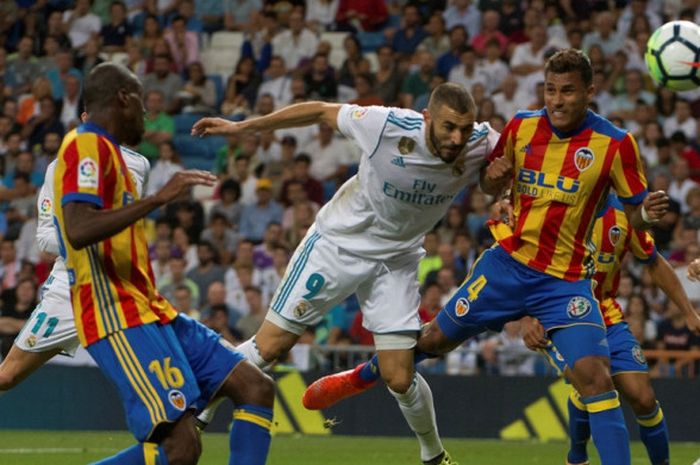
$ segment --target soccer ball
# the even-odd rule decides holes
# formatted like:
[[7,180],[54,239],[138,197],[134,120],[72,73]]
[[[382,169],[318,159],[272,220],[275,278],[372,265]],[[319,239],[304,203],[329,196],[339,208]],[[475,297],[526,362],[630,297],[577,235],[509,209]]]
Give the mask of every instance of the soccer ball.
[[651,36],[648,41],[645,56],[646,65],[652,78],[659,84],[676,91],[690,90],[700,86],[700,26],[688,21],[673,21],[665,24],[658,28]]

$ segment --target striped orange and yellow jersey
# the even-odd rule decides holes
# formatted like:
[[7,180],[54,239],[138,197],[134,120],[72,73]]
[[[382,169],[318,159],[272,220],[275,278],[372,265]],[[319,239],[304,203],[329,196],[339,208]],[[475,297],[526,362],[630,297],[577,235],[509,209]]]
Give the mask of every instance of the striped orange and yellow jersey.
[[66,239],[64,213],[64,206],[71,202],[89,202],[101,209],[118,209],[138,199],[135,183],[124,162],[117,142],[101,127],[87,123],[70,132],[65,136],[59,151],[54,178],[54,190],[58,205],[54,211],[54,220],[59,236],[59,249],[67,265],[71,290],[71,298],[77,331],[81,344],[87,346],[117,331],[157,321],[167,323],[176,317],[176,310],[156,291],[153,273],[148,256],[148,248],[144,228],[144,220],[138,221],[110,238],[76,251]]
[[621,272],[621,264],[627,252],[631,251],[634,256],[643,263],[652,263],[656,258],[656,248],[652,236],[646,231],[639,231],[632,228],[628,221],[622,205],[615,195],[611,193],[606,203],[599,213],[594,226],[593,239],[596,249],[596,272],[593,279],[597,284],[594,289],[595,295],[600,304],[606,326],[610,326],[623,321],[624,317],[622,309],[616,299]]
[[636,142],[628,132],[619,129],[602,117],[590,110],[580,128],[567,134],[562,133],[551,125],[545,109],[519,113],[507,124],[489,160],[506,156],[514,165],[512,193],[515,222],[511,227],[501,222],[491,222],[492,233],[497,241],[515,260],[552,276],[570,281],[592,278],[594,270],[590,244],[591,233],[597,212],[604,202],[611,188],[615,189],[622,202],[636,205],[642,202],[647,193],[646,182]]

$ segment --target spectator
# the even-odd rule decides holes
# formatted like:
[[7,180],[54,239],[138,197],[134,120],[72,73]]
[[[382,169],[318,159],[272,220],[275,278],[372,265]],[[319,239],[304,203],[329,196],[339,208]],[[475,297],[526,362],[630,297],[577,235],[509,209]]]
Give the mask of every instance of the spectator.
[[176,108],[177,104],[175,97],[183,85],[182,80],[179,76],[171,71],[171,65],[172,61],[170,56],[166,54],[155,55],[154,62],[153,72],[147,74],[143,80],[143,87],[146,94],[153,90],[157,90],[161,93],[165,106],[165,110],[169,113]]
[[460,25],[464,27],[468,34],[472,37],[476,36],[480,31],[481,25],[481,13],[475,4],[470,0],[454,0],[451,5],[447,8],[443,14],[447,29],[451,29],[455,26]]
[[289,16],[289,29],[276,34],[272,40],[272,49],[274,54],[280,56],[284,57],[289,67],[293,69],[303,64],[313,56],[318,46],[318,39],[312,31],[305,27],[303,15],[300,11],[293,11]]
[[353,99],[348,102],[349,103],[361,106],[381,105],[385,105],[385,101],[374,92],[373,85],[373,80],[371,74],[362,73],[355,76],[355,86],[354,90],[356,95]]
[[432,55],[426,51],[418,51],[416,54],[417,69],[406,77],[402,85],[401,96],[401,100],[405,108],[413,108],[417,98],[429,92],[430,83],[434,74],[434,60]]
[[697,130],[698,120],[692,116],[691,105],[689,101],[683,98],[678,98],[675,103],[675,110],[672,116],[666,118],[663,124],[663,130],[665,135],[670,136],[679,131],[685,135],[687,140],[695,140],[697,136]]
[[[686,325],[685,317],[679,308],[670,300],[666,304],[665,319],[658,324],[657,339],[657,349],[668,350],[696,351],[700,349],[700,341],[697,336],[693,335]],[[680,376],[682,373],[675,373],[673,366],[675,359],[671,359],[664,365],[660,364],[658,368],[659,372],[663,375],[672,376],[676,375]]]
[[143,21],[143,30],[136,42],[140,49],[143,56],[150,59],[154,56],[153,51],[156,43],[163,38],[163,35],[160,23],[157,17],[151,14],[145,14]]
[[10,239],[4,238],[0,243],[0,290],[4,291],[15,288],[18,284],[18,278],[21,268],[21,263],[16,254],[16,250],[14,241]]
[[[200,290],[207,289],[207,294],[211,293],[210,287],[213,283],[218,282],[223,286],[221,282],[224,273],[224,269],[219,265],[218,257],[215,249],[212,244],[202,240],[197,246],[198,265],[193,269],[187,273],[187,277],[193,281]],[[201,295],[199,306],[205,305],[204,294]]]
[[175,288],[174,294],[174,298],[172,301],[178,313],[184,314],[195,320],[199,321],[201,317],[201,313],[193,306],[191,290],[187,285],[180,285]]
[[620,35],[625,36],[628,34],[633,20],[636,16],[642,16],[646,17],[650,25],[651,30],[655,30],[662,25],[662,21],[660,15],[649,6],[647,0],[630,0],[627,4],[618,17],[617,26],[617,30]]
[[[37,303],[36,286],[32,279],[23,279],[18,282],[16,287],[4,289],[0,295],[0,300],[2,303],[0,310],[0,342],[2,359],[6,357],[12,345],[15,338],[19,333],[26,322]],[[30,338],[35,336],[29,335]]]
[[449,50],[438,57],[436,64],[436,69],[437,73],[447,79],[447,77],[452,68],[460,63],[461,52],[466,44],[468,36],[464,27],[458,24],[449,30]]
[[23,128],[22,131],[23,138],[27,139],[29,147],[40,146],[44,139],[46,133],[55,133],[64,134],[64,127],[57,113],[55,101],[49,96],[44,96],[39,101],[39,114],[30,118]]
[[40,76],[33,81],[31,88],[31,94],[24,96],[20,101],[16,118],[16,122],[21,125],[25,125],[32,117],[39,115],[40,111],[40,100],[44,97],[49,97],[53,99],[50,81],[46,77]]
[[241,238],[229,222],[226,216],[221,213],[213,213],[210,218],[208,227],[202,232],[202,240],[210,243],[216,250],[222,264],[227,265],[233,261],[234,252]]
[[222,339],[233,345],[239,344],[244,338],[229,326],[230,315],[230,311],[225,304],[217,304],[211,306],[208,310],[208,316],[203,320],[208,327],[221,335]]
[[[81,84],[80,78],[75,75],[71,74],[66,77],[64,84],[64,95],[62,101],[60,117],[60,121],[65,129],[69,130],[80,124],[80,117],[81,109],[79,108]],[[61,137],[64,133],[60,133]]]
[[508,38],[499,30],[499,26],[501,18],[497,10],[486,10],[482,16],[482,24],[481,31],[477,34],[472,35],[471,45],[480,57],[486,56],[489,44],[495,43],[498,58],[506,56],[509,43]]
[[386,105],[395,105],[398,101],[398,96],[401,89],[403,77],[393,57],[393,53],[391,47],[387,45],[382,45],[377,51],[378,65],[378,69],[375,76],[374,92]]
[[284,182],[281,189],[280,202],[286,206],[290,205],[289,196],[287,190],[288,186],[292,180],[300,182],[303,186],[309,200],[319,205],[323,204],[324,193],[323,192],[323,187],[318,180],[314,179],[310,174],[311,159],[309,155],[305,153],[300,153],[294,158],[293,173],[292,178]]
[[234,227],[238,226],[243,208],[240,199],[241,191],[239,183],[233,179],[226,179],[221,185],[219,191],[219,200],[214,203],[209,214],[213,217],[214,214],[220,214],[225,216],[228,223]]
[[260,243],[263,238],[265,230],[270,222],[274,222],[281,223],[283,210],[281,206],[272,199],[272,182],[266,178],[262,178],[257,181],[256,186],[257,202],[253,204],[247,205],[244,209],[241,221],[240,228],[241,235],[251,242]]
[[318,53],[312,59],[310,68],[304,76],[304,80],[306,85],[306,93],[310,99],[333,101],[337,99],[338,93],[338,84],[335,78],[335,72],[328,62],[328,56]]
[[619,116],[623,119],[631,119],[637,107],[637,102],[642,101],[648,104],[653,104],[653,94],[644,89],[644,82],[642,74],[639,70],[627,70],[624,74],[624,91],[618,94],[611,103],[608,110],[611,115]]
[[537,356],[526,348],[520,333],[520,321],[513,321],[506,323],[502,331],[496,336],[492,337],[483,343],[482,347],[482,354],[487,363],[491,365],[497,372],[501,376],[534,376],[535,360]]
[[[343,42],[343,46],[346,57],[342,64],[338,73],[338,84],[343,86],[350,87],[354,87],[354,77],[361,72],[363,60],[360,42],[355,35],[347,35]],[[308,91],[304,94],[308,96]]]
[[146,118],[144,123],[145,129],[142,142],[138,147],[138,151],[150,160],[155,160],[159,155],[159,148],[161,144],[171,142],[175,131],[175,125],[173,117],[168,114],[164,111],[165,105],[163,92],[155,88],[146,92],[145,101]]
[[214,82],[206,76],[203,66],[200,62],[192,62],[187,67],[187,75],[188,79],[181,91],[177,93],[183,113],[188,113],[211,114],[215,113],[217,102],[216,88]]
[[[240,96],[246,100],[247,104],[247,109],[250,110],[254,106],[259,87],[261,83],[261,79],[255,67],[255,63],[253,58],[244,56],[239,59],[233,74],[227,81],[227,90],[236,96]],[[225,114],[233,114],[229,109]],[[227,99],[232,99],[228,95]],[[221,111],[224,112],[223,106]]]
[[263,296],[263,303],[266,307],[270,304],[271,300],[285,273],[289,260],[289,253],[286,247],[278,244],[274,249],[272,255],[273,261],[273,265],[263,270],[261,270],[259,278],[259,283]]
[[189,289],[189,296],[191,300],[190,305],[191,308],[198,308],[200,304],[200,292],[199,288],[195,282],[186,276],[187,261],[179,251],[176,253],[172,254],[169,262],[170,276],[163,279],[161,285],[157,287],[161,295],[169,301],[174,302],[176,289],[183,286]]
[[155,278],[156,286],[161,287],[166,280],[171,280],[172,275],[169,267],[170,263],[172,247],[171,241],[168,239],[158,239],[155,243],[155,258],[151,262],[151,266]]
[[70,39],[72,48],[77,49],[81,49],[91,37],[97,38],[101,31],[102,26],[100,18],[96,15],[90,12],[91,0],[75,0],[74,9],[65,11],[63,15],[63,26],[65,31]]
[[471,91],[475,83],[480,83],[485,86],[488,84],[488,78],[477,69],[477,56],[475,50],[467,45],[461,53],[461,65],[453,67],[449,74],[448,80],[461,85]]
[[336,17],[338,9],[341,0],[306,0],[306,7],[305,20],[308,27],[313,31],[320,33],[334,28],[336,23]]
[[502,84],[506,77],[510,74],[510,70],[505,62],[500,59],[499,51],[500,49],[498,43],[495,39],[491,39],[487,43],[485,48],[486,52],[485,57],[477,63],[476,72],[485,78],[486,82],[486,90],[488,94],[492,94],[500,90]]
[[171,141],[163,141],[158,146],[158,158],[153,165],[148,175],[148,180],[146,188],[146,195],[152,195],[162,188],[172,177],[176,172],[184,170],[179,155]]
[[522,78],[521,87],[525,92],[532,92],[536,83],[542,80],[542,72],[544,68],[546,46],[547,42],[547,31],[545,27],[541,22],[537,22],[528,28],[527,33],[529,41],[518,45],[514,48],[510,60],[510,66],[513,74]]
[[593,30],[585,34],[582,45],[585,52],[588,53],[592,45],[596,44],[601,47],[604,55],[610,57],[614,55],[622,47],[624,35],[618,34],[615,30],[616,26],[614,13],[609,11],[605,11],[597,14],[595,18]]
[[189,71],[189,65],[199,62],[199,40],[197,33],[187,30],[186,19],[178,15],[173,18],[170,28],[166,30],[163,36],[167,42],[176,69],[179,73],[183,73],[187,68]]
[[438,57],[447,52],[450,48],[450,42],[446,33],[445,22],[441,14],[439,13],[435,13],[431,15],[425,28],[427,35],[420,44],[419,48],[429,51],[434,57]]
[[345,140],[334,137],[334,129],[324,122],[319,125],[319,133],[317,138],[310,144],[305,147],[305,152],[310,154],[312,160],[309,172],[310,176],[324,184],[324,189],[326,193],[325,198],[329,199],[341,183],[345,180],[349,163],[350,164],[352,156],[350,149]]
[[440,240],[436,232],[432,231],[426,234],[424,239],[423,246],[425,250],[425,256],[420,261],[418,267],[417,276],[419,283],[423,284],[428,274],[434,270],[439,270],[442,266],[442,261],[440,257],[437,253]]
[[686,201],[688,192],[694,188],[700,187],[700,185],[689,178],[689,170],[688,161],[682,158],[678,158],[672,162],[671,173],[673,178],[667,192],[670,198],[676,201],[680,204],[681,214],[686,215],[689,211],[689,207]]
[[241,31],[246,32],[252,29],[253,25],[253,16],[259,13],[262,9],[262,0],[226,0],[224,3],[224,26],[226,30]]
[[204,32],[211,33],[222,29],[224,25],[223,18],[224,20],[225,9],[224,2],[220,0],[198,0],[194,2],[195,8],[195,14],[201,23]]
[[336,17],[337,26],[339,30],[344,30],[356,32],[364,31],[371,32],[380,30],[389,17],[385,0],[340,0]]
[[63,97],[65,92],[65,81],[69,75],[73,75],[82,80],[82,74],[74,65],[74,59],[72,53],[68,50],[61,50],[55,54],[55,67],[48,70],[46,76],[51,81],[51,90],[53,98],[60,101]]
[[249,312],[238,320],[235,327],[240,333],[245,341],[254,335],[265,319],[267,311],[266,307],[263,305],[262,292],[260,288],[253,286],[249,286],[245,288],[245,297],[247,301]]
[[413,55],[420,43],[426,38],[427,34],[422,25],[422,21],[417,6],[408,4],[403,7],[402,23],[403,27],[396,32],[392,39],[392,48],[398,55],[409,56]]
[[125,52],[130,43],[133,31],[127,19],[127,10],[126,5],[122,0],[112,1],[109,10],[109,23],[102,26],[100,35],[102,39],[103,50],[107,53]]
[[14,188],[14,178],[17,173],[23,173],[27,175],[34,189],[36,189],[43,185],[44,177],[44,173],[37,170],[33,153],[29,151],[21,151],[17,156],[13,165],[9,167],[6,167],[5,174],[3,181],[4,186],[10,188]]
[[282,58],[282,56],[276,55],[271,58],[269,67],[265,72],[265,79],[259,87],[257,94],[259,100],[264,94],[269,94],[272,98],[274,103],[273,108],[279,108],[288,105],[291,101],[292,96],[291,91],[291,80],[286,71],[285,62],[288,58]]
[[199,266],[199,248],[196,243],[192,243],[186,230],[181,226],[172,227],[172,240],[174,245],[179,253],[180,254],[185,257],[187,265],[186,271],[189,272]]
[[240,201],[242,205],[251,205],[257,202],[257,193],[256,193],[258,178],[251,174],[250,159],[248,156],[240,154],[233,157],[233,168],[228,171],[233,173],[231,177],[239,183],[241,192]]
[[459,231],[463,230],[466,224],[465,218],[459,206],[455,204],[449,207],[445,216],[442,220],[440,224],[436,229],[442,243],[446,243],[450,244],[453,243],[455,236]]
[[426,283],[422,289],[419,309],[418,313],[422,324],[428,323],[434,319],[442,307],[441,301],[442,299],[442,290],[438,284],[434,282],[430,283]]
[[283,243],[283,231],[281,225],[278,223],[273,222],[268,224],[267,228],[265,230],[264,237],[262,243],[257,245],[253,248],[252,263],[256,270],[264,270],[273,266],[274,262],[273,254],[275,249]]

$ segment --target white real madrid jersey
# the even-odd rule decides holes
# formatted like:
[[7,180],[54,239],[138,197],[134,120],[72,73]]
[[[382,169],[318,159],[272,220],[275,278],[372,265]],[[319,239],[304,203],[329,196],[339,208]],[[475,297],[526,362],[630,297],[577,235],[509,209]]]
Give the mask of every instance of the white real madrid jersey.
[[343,105],[338,114],[338,126],[341,132],[357,144],[362,152],[358,174],[348,180],[318,214],[316,224],[320,233],[348,252],[375,259],[388,259],[420,248],[424,236],[445,214],[454,197],[466,186],[475,184],[478,180],[480,168],[498,140],[499,134],[486,123],[476,123],[465,152],[454,163],[446,163],[428,150],[425,138],[425,124],[422,114],[409,110],[376,106],[366,107]]
[[[59,271],[66,271],[65,264],[59,253],[58,239],[53,220],[53,211],[54,201],[53,182],[56,159],[48,165],[43,183],[37,201],[38,210],[37,241],[41,251],[47,252],[58,256],[54,264],[52,272]],[[121,153],[127,168],[133,176],[138,193],[142,195],[147,175],[150,169],[150,163],[144,156],[124,146],[120,146]]]

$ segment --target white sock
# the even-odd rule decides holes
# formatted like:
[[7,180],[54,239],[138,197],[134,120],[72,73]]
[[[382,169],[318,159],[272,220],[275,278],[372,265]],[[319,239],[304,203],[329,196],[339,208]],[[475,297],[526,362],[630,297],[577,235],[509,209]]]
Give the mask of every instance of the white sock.
[[264,360],[258,350],[255,340],[255,335],[248,340],[235,347],[236,350],[244,355],[246,359],[255,365],[262,369],[268,367],[271,363]]
[[196,418],[197,422],[200,424],[202,429],[208,425],[212,420],[216,411],[220,405],[226,398],[224,397],[220,397],[210,402],[207,406]]
[[429,385],[419,373],[416,373],[413,383],[406,393],[397,393],[389,389],[389,391],[397,400],[402,413],[410,427],[415,433],[420,445],[421,451],[421,460],[426,461],[430,460],[440,455],[444,450],[438,432],[432,394]]

